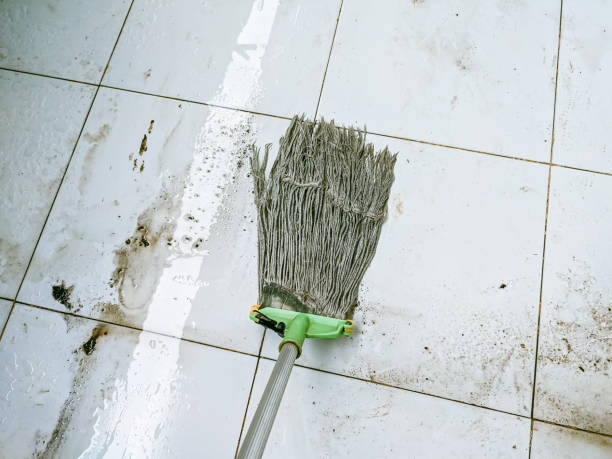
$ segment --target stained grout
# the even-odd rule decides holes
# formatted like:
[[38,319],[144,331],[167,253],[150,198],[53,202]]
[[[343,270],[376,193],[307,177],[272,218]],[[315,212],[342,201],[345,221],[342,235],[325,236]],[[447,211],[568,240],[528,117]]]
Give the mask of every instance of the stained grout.
[[218,108],[227,110],[240,112],[269,117],[286,120],[291,120],[293,117],[265,113],[236,107],[227,106],[206,102],[196,100],[152,93],[138,90],[107,85],[102,84],[100,87],[121,91],[144,95],[180,102],[190,103],[196,105],[200,105],[214,108]]
[[92,86],[98,86],[98,84],[81,80],[77,80],[58,76],[45,74],[29,71],[4,67],[0,67],[0,70],[5,71],[24,74],[46,78],[58,80],[80,84]]
[[[612,176],[612,172],[601,171],[547,161],[543,161],[498,153],[489,152],[472,148],[457,146],[385,133],[355,128],[355,131],[371,135],[427,145],[494,157],[525,162],[533,164],[550,166],[606,176]],[[291,120],[292,116],[279,115],[223,105],[166,95],[109,85],[101,84],[98,87],[154,97],[181,102],[228,110],[241,112],[261,116],[285,120]],[[98,86],[95,84],[49,75],[13,69],[0,67],[1,70],[27,74],[47,78],[61,80],[93,86]]]
[[[131,2],[113,47],[106,64],[104,71],[101,76],[81,126],[73,147],[54,195],[47,214],[44,220],[40,231],[23,275],[14,298],[18,298],[29,269],[49,218],[64,181],[84,129],[96,99],[101,84],[118,42],[132,7],[134,0],[131,0]],[[16,303],[15,300],[10,308],[5,322],[0,331],[0,343]]]
[[[256,368],[254,372],[242,426],[241,435],[246,422],[246,415],[251,398],[255,380],[258,373],[260,360],[263,359],[273,362],[277,361],[273,358],[262,355],[263,346],[265,339],[265,330],[260,342],[258,354],[251,353],[208,343],[151,330],[144,330],[141,328],[129,325],[64,311],[61,311],[47,307],[21,301],[17,301],[16,304],[55,313],[106,324],[110,325],[174,339],[216,349],[252,357],[257,359]],[[477,408],[481,408],[487,410],[499,413],[542,422],[598,435],[611,436],[607,434],[557,423],[547,420],[535,418],[528,416],[473,403],[407,388],[393,385],[379,381],[367,379],[300,364],[294,364],[298,367],[344,378],[356,380],[389,388],[413,393]]]
[[[542,165],[546,165],[590,173],[603,175],[612,176],[612,172],[601,171],[563,164],[536,160],[486,151],[423,140],[402,136],[366,130],[355,128],[356,131],[373,135],[427,145],[474,153]],[[195,100],[147,92],[133,89],[101,84],[100,87],[110,89],[155,97],[182,102],[229,110],[242,112],[256,115],[286,120],[291,120],[292,117],[261,112],[256,111]],[[54,76],[14,69],[0,67],[1,70],[27,74],[42,77],[95,86],[97,84]]]
[[602,433],[580,428],[574,426],[557,423],[553,421],[546,420],[537,418],[533,418],[532,422],[533,421],[539,422],[547,424],[554,426],[565,428],[575,431],[580,432],[596,435],[602,436],[608,438],[612,438],[612,434]]
[[[1,340],[15,305],[17,304],[113,325],[165,336],[257,358],[248,398],[236,449],[237,454],[244,429],[248,409],[261,358],[273,361],[275,360],[261,355],[266,334],[264,330],[257,355],[215,345],[108,321],[23,302],[16,301],[25,279],[71,162],[100,88],[129,92],[172,100],[287,120],[292,119],[285,116],[270,114],[175,97],[156,94],[102,84],[122,32],[133,4],[132,0],[102,75],[98,84],[55,76],[45,75],[32,72],[1,67],[0,70],[26,74],[97,87],[80,130],[39,235],[14,299],[0,297],[0,299],[12,302],[8,315],[0,333]],[[534,413],[540,324],[541,316],[544,269],[552,168],[557,167],[590,173],[612,176],[612,172],[597,171],[553,163],[553,155],[558,78],[561,42],[561,29],[563,9],[563,0],[560,0],[559,30],[554,95],[552,129],[549,161],[540,161],[421,140],[368,131],[368,134],[451,149],[548,166],[548,172],[540,286],[537,323],[534,372],[530,416],[522,415],[445,397],[409,389],[371,380],[297,364],[295,366],[311,370],[406,391],[528,419],[531,421],[529,445],[529,457],[531,457],[533,427],[535,421],[583,432],[612,438],[612,435],[592,431],[535,418]],[[335,28],[315,111],[315,120],[318,113],[343,4],[341,0]]]
[[319,93],[316,105],[314,119],[317,119],[320,103],[322,96],[331,57],[339,24],[341,14],[344,0],[341,0],[335,25],[334,31],[331,42],[327,60]]
[[48,307],[22,301],[17,301],[14,303],[21,305],[50,312],[61,314],[73,317],[97,322],[124,328],[140,332],[144,332],[195,344],[244,355],[257,358],[259,355],[252,353],[238,350],[197,340],[158,331],[149,330],[128,324],[124,323],[114,322],[100,318],[59,310]]
[[[435,398],[460,404],[488,410],[508,415],[529,419],[529,416],[515,413],[477,404],[438,395],[398,386],[393,385],[379,381],[368,379],[327,370],[295,363],[294,366],[310,370],[341,377],[382,386],[385,387]],[[276,359],[264,356],[260,357],[264,359],[275,363]]]
[[[262,355],[263,346],[266,334],[265,329],[260,342],[258,354],[251,353],[183,337],[176,336],[158,331],[147,330],[127,324],[119,323],[66,311],[62,311],[39,305],[15,300],[14,304],[64,315],[132,330],[139,332],[144,332],[194,344],[255,358],[257,359],[256,365],[250,389],[237,448],[238,448],[246,421],[246,416],[251,398],[255,380],[259,369],[259,363],[262,358],[275,363],[276,359]],[[386,383],[309,366],[300,364],[293,364],[297,367],[331,375],[377,385],[389,388],[412,393],[487,410],[503,414],[522,418],[546,423],[587,433],[612,437],[612,435],[580,428],[574,426],[557,423],[553,421],[541,419],[473,403],[407,388],[393,385]]]
[[563,0],[560,0],[557,53],[555,79],[552,120],[551,139],[549,162],[548,171],[544,227],[541,270],[540,275],[540,283],[538,307],[534,364],[532,390],[532,395],[530,415],[531,420],[530,424],[529,447],[528,459],[530,459],[532,450],[534,418],[535,401],[537,385],[537,367],[539,352],[539,346],[543,291],[544,281],[545,259],[547,238],[549,209],[550,201],[550,192],[555,132],[556,109],[558,88],[558,80],[560,56],[563,13]]
[[[40,231],[20,282],[14,298],[18,298],[21,289],[24,282],[45,228],[56,200],[62,185],[75,152],[87,120],[90,113],[100,87],[97,87],[92,99],[73,147],[56,190],[47,214],[44,220]],[[5,324],[0,332],[0,343],[1,341],[5,330],[12,313],[15,306],[15,301],[10,308]]]

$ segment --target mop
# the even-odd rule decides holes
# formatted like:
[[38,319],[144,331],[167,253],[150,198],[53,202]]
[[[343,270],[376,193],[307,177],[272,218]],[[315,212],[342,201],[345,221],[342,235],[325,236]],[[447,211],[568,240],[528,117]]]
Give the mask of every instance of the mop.
[[249,319],[280,334],[279,355],[238,454],[238,458],[261,458],[295,360],[300,356],[305,338],[333,338],[352,335],[353,330],[352,313],[357,304],[360,283],[374,255],[386,213],[396,157],[386,149],[376,152],[372,144],[366,143],[364,134],[351,128],[341,128],[322,120],[316,123],[295,116],[280,143],[278,154],[267,178],[266,173],[270,145],[266,145],[264,155],[260,162],[260,151],[255,147],[251,161],[255,199],[258,212],[258,257],[259,301],[250,311]]

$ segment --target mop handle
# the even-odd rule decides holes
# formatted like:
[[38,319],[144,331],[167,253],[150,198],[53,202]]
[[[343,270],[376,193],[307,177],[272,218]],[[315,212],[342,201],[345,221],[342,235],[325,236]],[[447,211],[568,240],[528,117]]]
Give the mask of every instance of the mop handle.
[[292,370],[293,365],[298,353],[298,348],[294,343],[288,342],[281,346],[278,359],[275,364],[261,399],[238,454],[237,459],[261,459],[280,404],[286,386]]

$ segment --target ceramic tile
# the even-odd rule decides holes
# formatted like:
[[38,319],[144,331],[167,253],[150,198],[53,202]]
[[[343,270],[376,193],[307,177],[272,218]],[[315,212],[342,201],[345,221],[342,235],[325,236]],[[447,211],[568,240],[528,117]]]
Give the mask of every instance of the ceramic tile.
[[8,317],[9,313],[12,304],[9,300],[0,299],[0,329],[1,331]]
[[[444,457],[507,457],[526,458],[529,440],[529,423],[528,419],[455,403],[431,397],[302,368],[296,366],[293,371],[265,451],[266,458],[283,458],[289,456],[294,458],[391,457],[439,458]],[[274,363],[263,359],[259,366],[245,426],[249,424]]]
[[601,435],[573,430],[568,428],[560,427],[536,421],[534,425],[531,455],[532,459],[572,459],[577,458],[600,459],[609,459],[612,455],[612,439]]
[[612,177],[553,167],[552,175],[543,286],[535,413],[536,418],[612,435],[612,376],[610,367],[612,360],[612,277],[612,262],[609,255],[612,249],[609,230],[612,225],[612,205],[609,198],[612,194]]
[[90,4],[75,0],[54,0],[47,2],[32,0],[5,0],[0,5],[0,20],[4,26],[0,29],[0,66],[32,72],[90,82],[98,83],[109,58],[130,4],[130,0],[109,0]]
[[203,457],[232,457],[236,446],[255,365],[256,358],[161,336],[17,304],[0,345],[0,364],[8,376],[0,379],[1,394],[0,447],[5,457]]
[[0,185],[0,276],[0,296],[11,299],[15,296],[45,219],[77,138],[95,90],[91,87],[0,70]]
[[143,91],[288,116],[304,112],[313,115],[319,94],[339,9],[339,1],[314,0],[309,2],[244,0],[229,3],[220,0],[202,3],[195,0],[163,2],[150,0],[135,3],[113,57],[105,80],[106,84]]
[[[352,338],[330,341],[308,341],[300,361],[305,365],[522,414],[530,413],[542,251],[547,175],[545,166],[402,141],[369,136],[378,147],[389,143],[391,151],[399,151],[389,205],[389,216],[383,227],[376,255],[364,278],[355,315],[356,330]],[[265,356],[275,356],[279,338],[269,332],[264,346]]]
[[609,90],[609,82],[612,78],[612,43],[610,36],[612,29],[612,4],[604,0],[598,0],[586,3],[572,0],[568,0],[563,2],[563,17],[558,89],[556,108],[555,141],[553,160],[558,163],[594,170],[612,172],[612,145],[609,134],[611,126],[609,121],[612,116],[612,95]]
[[349,123],[367,124],[369,131],[538,160],[549,160],[559,19],[559,1],[520,2],[499,0],[485,3],[475,1],[461,2],[390,1],[383,3],[355,0],[344,3],[323,92],[319,114]]
[[19,297],[23,301],[146,329],[248,352],[258,352],[262,331],[248,321],[248,310],[257,300],[256,222],[249,165],[250,145],[276,141],[288,127],[288,121],[161,98],[102,88],[98,95]]

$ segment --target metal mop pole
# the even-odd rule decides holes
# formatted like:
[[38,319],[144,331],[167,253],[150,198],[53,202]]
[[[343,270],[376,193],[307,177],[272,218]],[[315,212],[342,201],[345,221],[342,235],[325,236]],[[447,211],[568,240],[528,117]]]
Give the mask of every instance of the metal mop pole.
[[240,459],[261,459],[280,404],[286,386],[298,353],[298,348],[294,343],[288,342],[281,347],[280,352],[259,404],[240,449],[237,458]]

